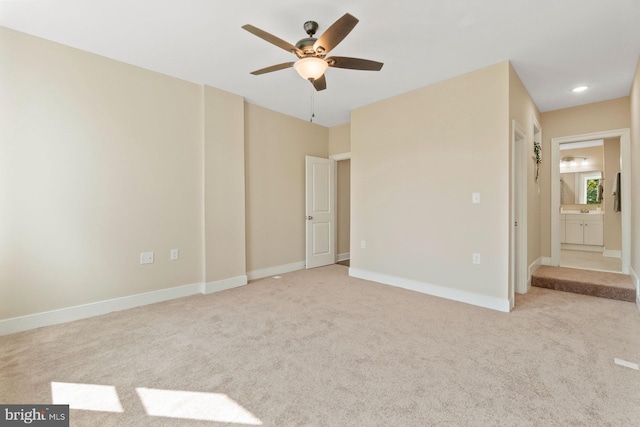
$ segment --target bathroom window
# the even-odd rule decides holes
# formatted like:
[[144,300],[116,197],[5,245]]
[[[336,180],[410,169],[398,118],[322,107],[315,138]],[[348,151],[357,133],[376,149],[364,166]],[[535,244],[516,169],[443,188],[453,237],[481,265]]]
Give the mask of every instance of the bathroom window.
[[597,179],[586,179],[586,194],[585,196],[587,204],[598,204],[597,196],[598,194],[598,186],[601,180]]
[[579,204],[598,204],[597,197],[597,189],[603,174],[599,171],[593,171],[577,174],[580,179],[576,179],[576,183],[579,187],[579,191],[575,191],[579,196]]

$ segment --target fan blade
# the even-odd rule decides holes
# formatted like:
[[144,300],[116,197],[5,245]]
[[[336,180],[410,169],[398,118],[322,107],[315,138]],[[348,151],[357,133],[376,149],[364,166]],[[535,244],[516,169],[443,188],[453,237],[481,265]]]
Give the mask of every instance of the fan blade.
[[294,62],[286,62],[288,63],[284,63],[275,65],[257,70],[250,73],[250,74],[255,75],[259,75],[267,73],[284,69],[289,68],[293,66]]
[[293,45],[267,32],[249,24],[242,26],[242,28],[251,33],[274,45],[279,47],[298,56],[304,56],[304,53]]
[[314,87],[317,91],[320,91],[326,89],[326,79],[324,73],[320,78],[313,80],[312,83]]
[[326,61],[330,67],[339,68],[359,70],[374,71],[379,71],[383,67],[384,63],[369,60],[356,58],[346,57],[331,57],[326,59]]
[[341,42],[351,31],[359,21],[358,19],[347,13],[331,25],[315,42],[313,47],[319,54],[326,54]]

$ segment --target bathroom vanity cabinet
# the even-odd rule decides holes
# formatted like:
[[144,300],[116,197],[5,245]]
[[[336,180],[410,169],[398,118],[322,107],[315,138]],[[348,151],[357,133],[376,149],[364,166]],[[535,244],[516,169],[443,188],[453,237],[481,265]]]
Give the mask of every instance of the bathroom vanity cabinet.
[[561,243],[579,245],[584,245],[601,246],[604,244],[603,233],[604,227],[603,214],[561,214]]

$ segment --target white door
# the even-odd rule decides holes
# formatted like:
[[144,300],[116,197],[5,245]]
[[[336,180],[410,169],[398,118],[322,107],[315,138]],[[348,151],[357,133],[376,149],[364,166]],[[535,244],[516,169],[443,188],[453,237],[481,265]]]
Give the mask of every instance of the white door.
[[336,164],[335,160],[306,156],[306,269],[313,268],[336,263],[336,243],[335,239],[336,233],[335,225],[336,221]]

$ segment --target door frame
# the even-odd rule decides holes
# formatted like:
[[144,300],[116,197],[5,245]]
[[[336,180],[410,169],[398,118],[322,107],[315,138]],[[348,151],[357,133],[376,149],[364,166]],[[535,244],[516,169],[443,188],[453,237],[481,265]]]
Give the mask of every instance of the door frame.
[[[329,156],[329,159],[335,160],[337,162],[345,160],[351,160],[351,152],[346,152],[344,153],[334,154]],[[336,223],[334,239],[337,245],[338,238],[337,234],[338,232],[337,221],[336,219]],[[337,189],[335,193],[335,197],[336,215],[339,208],[337,198]],[[338,258],[338,254],[336,249],[336,256],[337,262],[342,261],[342,260]],[[340,185],[336,178],[336,186]],[[336,174],[337,172],[337,165],[336,166]],[[351,199],[351,194],[349,196]],[[351,255],[351,250],[349,252]],[[350,255],[349,259],[352,257]],[[348,220],[351,221],[351,219]]]
[[552,138],[551,143],[551,265],[560,266],[561,251],[560,236],[560,188],[559,184],[560,176],[560,144],[563,143],[620,137],[621,179],[622,216],[621,220],[622,230],[622,249],[621,253],[622,273],[629,274],[630,268],[631,233],[631,179],[630,174],[631,166],[630,128],[621,129],[561,137]]
[[351,152],[345,152],[347,153],[343,153],[331,155],[328,158],[336,161],[346,160],[350,160],[351,158]]
[[516,120],[512,120],[511,139],[510,197],[511,201],[510,206],[510,255],[509,294],[510,310],[515,306],[515,292],[526,293],[528,289],[526,271],[527,254],[526,250],[527,244],[527,181],[526,176],[527,172],[526,151],[527,136],[525,131]]

